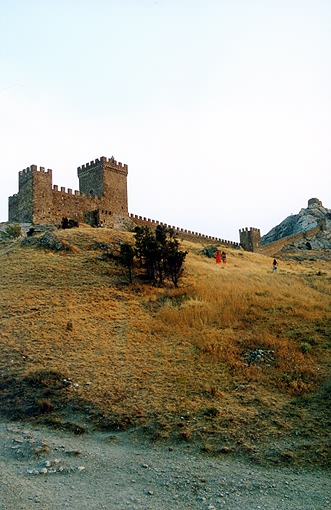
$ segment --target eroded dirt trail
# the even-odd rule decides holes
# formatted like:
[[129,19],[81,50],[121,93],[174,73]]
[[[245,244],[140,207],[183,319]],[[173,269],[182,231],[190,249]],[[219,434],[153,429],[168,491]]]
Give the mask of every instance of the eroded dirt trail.
[[168,510],[261,509],[308,510],[327,509],[331,507],[330,474],[325,471],[296,472],[288,469],[263,468],[226,458],[225,460],[207,457],[200,453],[193,453],[190,449],[138,443],[127,433],[96,433],[79,436],[26,425],[1,422],[0,427],[1,510],[57,510],[68,508],[74,510],[93,509]]

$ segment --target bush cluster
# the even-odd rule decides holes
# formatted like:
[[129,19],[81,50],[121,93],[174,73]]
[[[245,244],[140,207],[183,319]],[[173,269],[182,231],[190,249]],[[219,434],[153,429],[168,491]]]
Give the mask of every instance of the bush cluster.
[[8,224],[3,232],[0,234],[2,238],[9,238],[14,239],[20,237],[22,234],[22,230],[20,225],[18,224]]
[[122,243],[120,247],[120,261],[125,270],[129,280],[132,283],[133,271],[135,264],[144,269],[146,278],[150,281],[162,285],[166,279],[170,279],[176,287],[183,272],[183,265],[188,252],[179,250],[179,242],[174,233],[173,229],[162,225],[158,225],[153,233],[148,226],[135,228],[135,245],[128,243]]
[[216,253],[218,249],[217,246],[213,245],[211,245],[204,247],[201,251],[201,253],[209,258],[214,258],[216,257]]
[[78,227],[79,225],[78,221],[74,219],[68,219],[67,217],[63,217],[62,219],[60,228],[64,229],[75,228],[73,227]]

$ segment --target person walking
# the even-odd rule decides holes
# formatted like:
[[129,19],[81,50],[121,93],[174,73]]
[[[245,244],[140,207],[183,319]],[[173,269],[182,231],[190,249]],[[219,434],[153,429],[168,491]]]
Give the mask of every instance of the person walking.
[[273,266],[272,270],[273,272],[277,272],[278,270],[278,263],[276,259],[274,258],[273,262]]
[[219,250],[217,250],[216,255],[216,264],[220,264],[221,262],[221,254]]

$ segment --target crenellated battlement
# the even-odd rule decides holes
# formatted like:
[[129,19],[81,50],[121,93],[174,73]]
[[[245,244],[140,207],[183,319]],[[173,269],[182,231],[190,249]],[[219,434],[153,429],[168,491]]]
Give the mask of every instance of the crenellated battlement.
[[59,191],[59,189],[58,185],[53,185],[52,189],[54,192],[63,193],[70,195],[78,196],[78,197],[83,195],[77,190],[74,191],[70,188],[67,189],[67,192],[65,187],[61,187]]
[[244,227],[246,228],[239,229],[239,233],[248,232],[255,232],[260,233],[260,229],[253,227]]
[[261,245],[261,238],[260,229],[252,227],[248,228],[249,227],[244,227],[246,228],[239,229],[240,241],[241,246],[247,251],[253,252],[258,251]]
[[81,192],[78,190],[74,190],[70,188],[66,189],[65,187],[60,187],[60,190],[58,186],[59,185],[53,185],[52,190],[52,192],[63,197],[64,196],[72,197],[83,198],[98,205],[102,204],[104,200],[104,199],[103,195],[102,197],[95,196]]
[[110,169],[117,170],[123,172],[128,173],[128,164],[122,164],[121,162],[117,162],[113,157],[109,158],[103,157],[98,158],[80,166],[77,169],[78,177],[82,173],[88,170],[94,170],[98,168],[102,171],[105,167]]
[[100,159],[96,158],[96,159],[89,162],[78,167],[77,170],[79,174],[82,171],[96,168],[97,167],[101,166],[100,163]]
[[52,170],[50,169],[45,170],[45,167],[40,167],[38,171],[38,166],[33,164],[28,167],[24,169],[19,172],[19,176],[23,176],[27,174],[31,174],[35,172],[37,172],[41,174],[45,174],[52,175]]
[[133,214],[128,215],[136,225],[141,226],[148,226],[155,229],[158,225],[173,229],[177,234],[178,236],[187,240],[202,241],[206,241],[223,245],[236,249],[240,249],[240,244],[236,242],[229,241],[224,239],[188,230],[180,227],[174,226],[169,225],[160,221],[148,218]]

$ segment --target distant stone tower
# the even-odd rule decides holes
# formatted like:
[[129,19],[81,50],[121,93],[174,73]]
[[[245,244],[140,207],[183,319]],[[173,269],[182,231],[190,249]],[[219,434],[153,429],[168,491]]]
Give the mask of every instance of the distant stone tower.
[[240,238],[240,244],[244,249],[245,251],[256,252],[260,248],[261,244],[261,240],[260,229],[256,228],[252,228],[252,226],[249,230],[247,227],[239,230]]
[[79,181],[79,189],[81,193],[95,197],[103,198],[103,207],[109,211],[109,214],[124,216],[128,216],[128,206],[127,185],[128,165],[115,161],[113,157],[108,159],[102,156],[101,158],[81,166],[77,170]]

